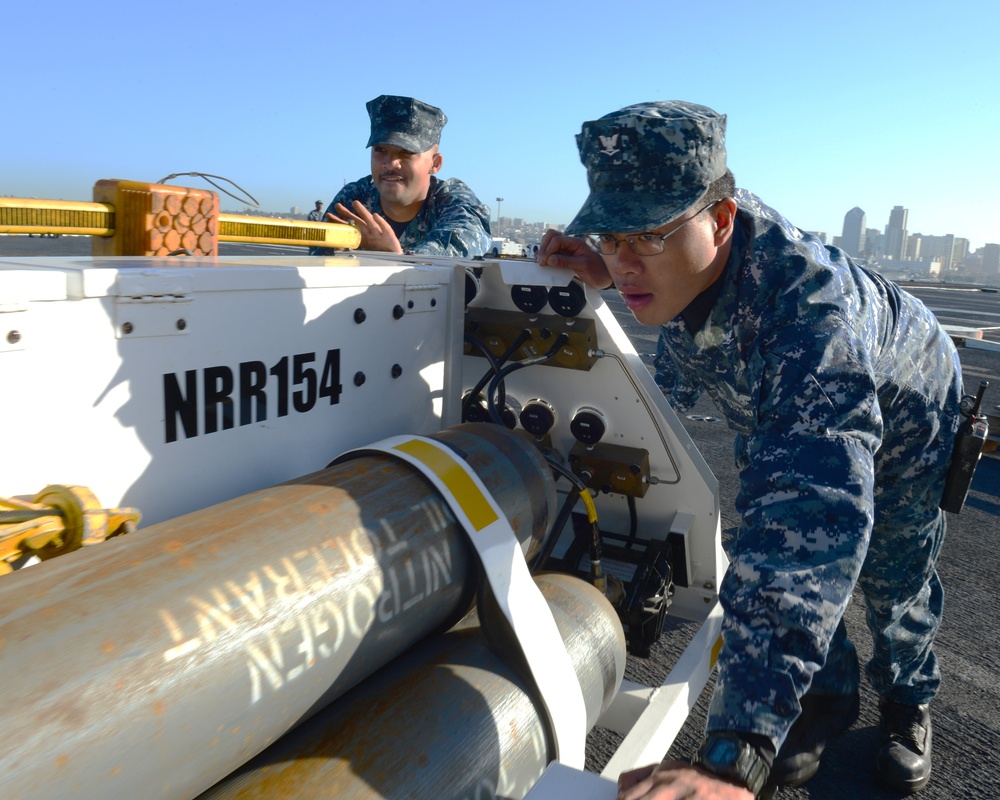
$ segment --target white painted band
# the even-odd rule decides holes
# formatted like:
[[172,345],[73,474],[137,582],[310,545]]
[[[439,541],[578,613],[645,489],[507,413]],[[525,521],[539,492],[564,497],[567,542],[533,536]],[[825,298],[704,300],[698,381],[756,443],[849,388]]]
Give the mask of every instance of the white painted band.
[[387,438],[341,456],[375,450],[403,459],[421,471],[437,488],[467,533],[480,558],[487,579],[501,610],[516,636],[541,695],[555,743],[557,760],[580,770],[584,767],[586,731],[586,709],[580,684],[548,605],[530,574],[518,540],[501,509],[474,471],[448,447],[435,440],[418,436],[398,436]]

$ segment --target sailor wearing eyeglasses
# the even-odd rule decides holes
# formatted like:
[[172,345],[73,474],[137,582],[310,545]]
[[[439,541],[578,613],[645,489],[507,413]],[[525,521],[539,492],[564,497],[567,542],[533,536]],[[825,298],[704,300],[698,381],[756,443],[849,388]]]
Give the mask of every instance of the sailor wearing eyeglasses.
[[703,744],[691,763],[670,762],[620,776],[622,800],[758,796],[776,786],[802,784],[817,772],[825,743],[855,722],[859,707],[859,663],[842,618],[855,586],[862,588],[875,648],[865,673],[879,696],[882,744],[871,766],[882,784],[893,791],[916,792],[929,781],[931,765],[930,703],[941,681],[932,643],[942,615],[942,588],[935,569],[946,527],[940,503],[954,438],[960,422],[961,376],[956,350],[929,310],[913,297],[797,228],[736,183],[726,165],[725,116],[701,105],[676,101],[636,104],[583,124],[577,143],[591,192],[565,235],[547,232],[535,260],[572,270],[592,288],[616,288],[638,321],[659,327],[655,378],[675,409],[686,410],[706,391],[735,430],[741,524],[727,550],[731,562],[718,592],[724,610],[723,647]]

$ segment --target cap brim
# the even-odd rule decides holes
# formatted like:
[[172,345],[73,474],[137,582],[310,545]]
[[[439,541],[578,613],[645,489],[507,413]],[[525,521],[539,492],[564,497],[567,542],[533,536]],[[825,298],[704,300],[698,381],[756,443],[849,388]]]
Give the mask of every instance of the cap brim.
[[633,192],[591,192],[581,209],[564,231],[568,236],[590,233],[636,233],[655,229],[676,219],[697,204],[705,192],[692,197],[665,202],[662,193]]
[[433,143],[429,145],[417,138],[398,132],[387,132],[387,133],[371,136],[366,147],[371,147],[375,145],[385,145],[394,146],[415,153],[422,153],[434,147]]

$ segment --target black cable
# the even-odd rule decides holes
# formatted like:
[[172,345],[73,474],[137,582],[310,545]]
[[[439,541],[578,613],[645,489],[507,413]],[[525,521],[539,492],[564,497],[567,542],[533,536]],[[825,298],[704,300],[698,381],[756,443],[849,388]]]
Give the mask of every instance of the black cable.
[[[259,203],[251,194],[233,181],[223,176],[214,175],[200,172],[188,172],[184,173],[178,173],[169,175],[156,182],[159,184],[164,184],[169,180],[183,176],[201,177],[221,192],[240,202],[246,202],[247,197],[251,202],[248,204],[259,209]],[[223,187],[215,183],[212,178],[228,182],[246,196],[242,198],[238,197]]]
[[547,361],[556,355],[561,348],[569,340],[569,335],[561,332],[556,338],[552,347],[541,355],[513,363],[501,369],[494,377],[490,383],[487,399],[487,404],[491,419],[498,424],[502,423],[494,396],[498,389],[503,390],[503,382],[508,375],[522,368]]
[[635,499],[633,495],[629,494],[627,497],[627,501],[630,517],[630,521],[629,540],[626,545],[626,549],[630,549],[636,540],[637,530],[637,511]]
[[[490,367],[487,371],[485,376],[488,381],[490,376],[499,372],[500,368],[496,358],[484,342],[468,334],[464,334],[464,341],[468,342],[478,349],[488,361]],[[461,418],[464,420],[467,416],[468,410],[478,393],[470,392],[463,401]]]
[[468,409],[490,379],[499,372],[502,365],[506,363],[509,359],[531,336],[531,329],[524,329],[498,360],[483,342],[467,334],[464,339],[477,346],[487,357],[490,362],[491,369],[487,371],[465,398],[462,409],[462,418],[465,419]]
[[569,518],[576,503],[580,498],[580,493],[587,490],[586,484],[579,476],[550,456],[546,455],[546,460],[550,468],[560,476],[564,477],[574,486],[574,491],[569,492],[551,529],[544,542],[541,550],[532,565],[532,572],[541,569],[550,556],[566,522]]
[[546,461],[551,468],[562,476],[567,478],[574,486],[578,492],[584,491],[588,488],[582,478],[560,463],[553,458],[546,457]]
[[551,529],[531,567],[531,573],[543,568],[550,556],[559,537],[577,502],[580,498],[578,492],[570,491],[567,496],[555,520]]

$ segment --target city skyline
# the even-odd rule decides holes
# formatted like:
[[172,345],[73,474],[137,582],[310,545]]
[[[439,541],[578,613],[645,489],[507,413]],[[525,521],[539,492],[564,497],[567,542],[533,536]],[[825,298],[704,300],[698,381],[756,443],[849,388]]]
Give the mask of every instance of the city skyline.
[[[905,230],[909,236],[936,237],[952,236],[956,240],[962,239],[970,242],[969,253],[977,252],[988,244],[1000,244],[1000,242],[986,242],[974,248],[969,238],[953,232],[943,233],[919,230],[915,231],[908,228],[909,210],[904,206],[896,205],[889,213],[889,221],[880,229],[876,226],[867,226],[867,212],[857,205],[847,212],[841,225],[839,234],[829,230],[818,229],[808,231],[824,235],[826,243],[832,244],[835,237],[841,240],[840,246],[853,257],[864,253],[866,231],[875,230],[882,234],[893,222],[893,215],[898,214],[902,224],[900,230]],[[506,220],[515,227],[526,226],[543,226],[564,228],[570,221],[540,220],[531,221],[523,216],[514,214],[510,215],[505,214],[498,217],[491,216],[491,223],[495,224],[500,220]],[[855,226],[858,233],[855,241],[861,245],[853,247],[847,233],[847,218],[853,212],[859,212]],[[299,207],[291,207],[289,214],[305,216]],[[266,212],[279,214],[282,212]],[[895,259],[901,260],[902,256]]]

